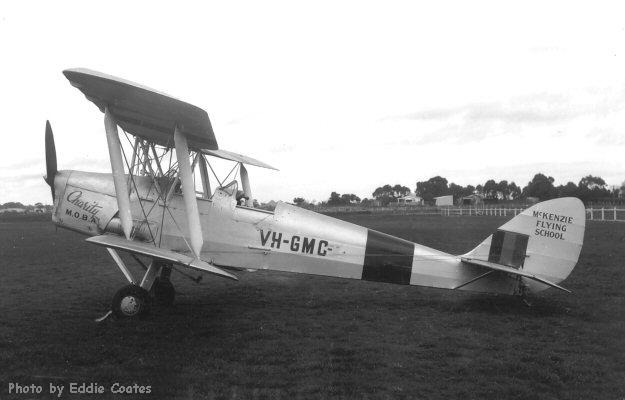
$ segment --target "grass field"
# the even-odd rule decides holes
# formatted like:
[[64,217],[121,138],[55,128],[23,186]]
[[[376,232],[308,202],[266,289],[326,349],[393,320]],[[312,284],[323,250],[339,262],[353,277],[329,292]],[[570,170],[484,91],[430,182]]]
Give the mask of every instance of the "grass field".
[[[0,399],[8,398],[8,382],[43,384],[45,394],[49,383],[96,382],[106,387],[107,394],[82,397],[92,399],[115,398],[312,398],[533,399],[621,399],[625,397],[625,224],[589,222],[579,264],[563,285],[574,292],[573,296],[550,289],[532,297],[533,307],[528,309],[515,298],[263,271],[243,274],[239,283],[208,277],[198,285],[176,273],[171,277],[179,292],[174,308],[154,310],[149,318],[138,323],[111,320],[98,325],[92,320],[106,312],[114,292],[126,283],[104,249],[86,244],[79,235],[56,229],[51,222],[32,219],[0,222],[1,295],[0,340]],[[498,217],[364,216],[342,215],[344,219],[457,254],[469,250],[506,220]],[[151,395],[114,396],[107,390],[113,383],[151,385]],[[54,398],[48,394],[15,398]],[[63,398],[82,398],[64,393]]]

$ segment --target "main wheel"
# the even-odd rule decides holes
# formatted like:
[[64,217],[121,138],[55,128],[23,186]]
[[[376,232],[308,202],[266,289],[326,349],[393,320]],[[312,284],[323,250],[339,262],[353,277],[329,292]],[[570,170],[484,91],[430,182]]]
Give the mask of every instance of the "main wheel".
[[148,314],[150,310],[151,303],[149,295],[147,291],[139,286],[133,285],[129,285],[120,289],[113,298],[111,308],[115,316],[121,319],[136,319],[141,318]]
[[175,289],[173,285],[170,280],[157,278],[153,285],[154,296],[158,304],[162,305],[167,307],[173,305],[175,297]]

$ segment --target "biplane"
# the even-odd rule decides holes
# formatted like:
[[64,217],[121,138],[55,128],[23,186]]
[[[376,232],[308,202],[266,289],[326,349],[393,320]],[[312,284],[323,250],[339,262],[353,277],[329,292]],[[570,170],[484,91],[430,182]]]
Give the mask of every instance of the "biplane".
[[[577,198],[562,198],[539,203],[525,210],[500,227],[474,249],[463,255],[454,255],[279,201],[273,212],[254,207],[248,167],[274,168],[258,160],[219,148],[206,111],[166,94],[129,81],[87,69],[68,69],[63,72],[66,78],[102,111],[112,173],[96,173],[57,169],[56,153],[51,126],[47,121],[45,140],[47,172],[45,179],[51,188],[54,204],[52,219],[56,225],[88,235],[86,241],[106,249],[128,283],[114,295],[110,312],[119,318],[140,318],[147,314],[154,301],[166,306],[174,303],[175,291],[170,279],[172,268],[185,267],[237,281],[236,271],[265,269],[389,283],[524,296],[549,288],[567,291],[560,284],[574,268],[582,248],[585,226],[585,209]],[[229,175],[220,178],[211,164],[215,157],[235,163]],[[126,263],[133,258],[143,268],[137,277]],[[120,251],[129,253],[132,257],[120,257]]]

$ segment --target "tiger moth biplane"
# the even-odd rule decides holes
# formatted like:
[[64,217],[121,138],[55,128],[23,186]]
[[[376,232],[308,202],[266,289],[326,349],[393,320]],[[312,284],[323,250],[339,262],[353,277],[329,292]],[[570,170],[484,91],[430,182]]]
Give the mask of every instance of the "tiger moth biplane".
[[[180,266],[209,273],[226,279],[237,280],[236,271],[266,269],[399,284],[525,296],[551,287],[569,292],[559,284],[570,274],[577,262],[582,246],[585,227],[585,209],[577,198],[563,198],[537,203],[503,225],[471,251],[463,255],[453,255],[279,201],[273,212],[254,207],[247,165],[274,168],[253,158],[219,149],[208,115],[204,110],[163,93],[129,81],[87,69],[68,69],[63,72],[66,78],[103,112],[111,167],[111,174],[57,169],[56,153],[51,126],[47,121],[45,138],[47,175],[45,179],[51,188],[54,203],[52,219],[56,225],[88,235],[86,241],[105,248],[128,281],[113,297],[110,313],[120,318],[139,318],[147,313],[153,300],[165,305],[172,305],[176,292],[169,278],[173,267]],[[235,162],[231,174],[220,180],[211,165],[211,156]],[[118,251],[128,252],[144,269],[143,276],[135,277]],[[217,184],[213,192],[209,170]]]

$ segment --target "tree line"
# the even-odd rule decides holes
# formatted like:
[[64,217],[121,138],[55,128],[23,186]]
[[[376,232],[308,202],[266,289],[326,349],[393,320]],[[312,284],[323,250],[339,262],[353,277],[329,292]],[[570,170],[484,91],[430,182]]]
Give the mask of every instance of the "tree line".
[[620,188],[610,189],[602,177],[589,175],[582,178],[577,184],[571,181],[563,185],[554,186],[554,178],[539,172],[522,188],[515,183],[504,180],[498,182],[492,179],[476,186],[468,185],[464,187],[453,183],[447,184],[447,179],[437,176],[425,181],[417,182],[415,193],[420,196],[427,202],[431,202],[435,196],[452,195],[457,199],[474,194],[482,196],[485,200],[493,202],[501,200],[516,200],[534,198],[542,201],[560,197],[577,197],[586,203],[616,198],[625,190],[625,181]]
[[[625,182],[618,188],[610,189],[602,177],[589,175],[582,178],[577,184],[571,181],[563,185],[554,186],[554,178],[538,172],[523,188],[514,183],[506,180],[497,181],[491,178],[482,184],[462,186],[454,183],[441,176],[436,176],[424,181],[417,181],[414,193],[423,199],[426,204],[433,203],[435,197],[453,195],[455,202],[459,202],[461,198],[472,195],[478,195],[488,202],[519,200],[535,198],[541,201],[561,197],[577,197],[585,203],[604,201],[618,198],[625,193]],[[329,206],[342,206],[356,204],[368,205],[374,202],[383,206],[387,205],[412,193],[410,188],[397,184],[393,185],[388,184],[375,188],[372,194],[372,198],[361,199],[353,194],[342,194],[333,191],[328,199],[320,204]],[[304,206],[309,203],[302,197],[296,197],[293,201],[296,205]]]

